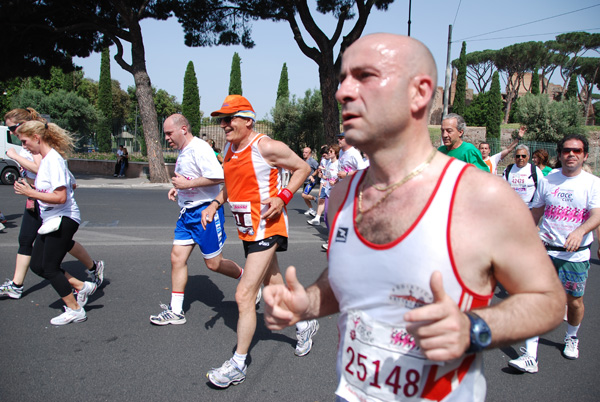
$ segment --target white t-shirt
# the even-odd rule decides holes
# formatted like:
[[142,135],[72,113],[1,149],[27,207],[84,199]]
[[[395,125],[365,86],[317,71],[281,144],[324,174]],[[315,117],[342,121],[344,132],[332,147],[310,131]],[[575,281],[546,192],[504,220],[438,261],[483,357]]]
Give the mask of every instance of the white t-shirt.
[[[182,149],[177,159],[175,173],[183,176],[189,180],[195,179],[201,177],[212,179],[224,179],[223,169],[217,159],[213,149],[204,141],[194,137],[189,144]],[[178,190],[178,203],[181,208],[185,207],[188,208],[195,207],[216,198],[220,191],[219,184]]]
[[[495,175],[497,174],[497,167],[498,163],[502,160],[501,156],[502,152],[489,156],[487,160],[483,160],[490,168],[490,172]],[[489,166],[491,163],[491,167]]]
[[339,170],[339,159],[333,162],[330,160],[324,171],[324,178],[323,176],[324,183],[325,193],[327,197],[329,197],[331,190],[336,183],[339,179],[337,174]]
[[[528,163],[522,168],[518,168],[516,164],[513,164],[508,176],[508,181],[510,185],[517,193],[523,201],[527,204],[529,208],[532,208],[531,204],[536,188],[532,173],[532,168],[536,169],[537,174],[538,186],[544,176],[540,169],[529,163]],[[506,178],[506,173],[504,173],[502,177]]]
[[369,162],[364,160],[357,148],[352,147],[345,151],[340,149],[339,154],[339,171],[349,172],[353,172],[359,170],[364,169],[369,166]]
[[38,200],[41,217],[44,222],[53,217],[58,216],[65,216],[70,218],[80,224],[80,212],[77,204],[74,198],[73,183],[73,177],[67,167],[67,163],[57,151],[52,149],[41,161],[35,181],[35,187],[38,192],[51,193],[58,188],[66,187],[67,199],[64,204],[51,204]]
[[[539,182],[534,199],[531,204],[535,208],[545,206],[544,213],[540,226],[539,235],[542,241],[553,246],[564,247],[567,236],[589,218],[591,209],[600,208],[600,179],[584,171],[574,177],[567,177],[562,174],[562,169],[555,169]],[[548,254],[553,257],[572,262],[581,262],[590,260],[590,248],[577,252],[572,252],[548,250]],[[593,240],[593,235],[591,231],[583,237],[581,246],[591,244]]]
[[[35,163],[33,156],[27,149],[23,148],[22,148],[19,154],[22,157],[32,162],[33,163]],[[28,170],[23,167],[23,168],[25,172],[25,176],[26,178],[34,180],[36,178],[36,174],[35,173]]]

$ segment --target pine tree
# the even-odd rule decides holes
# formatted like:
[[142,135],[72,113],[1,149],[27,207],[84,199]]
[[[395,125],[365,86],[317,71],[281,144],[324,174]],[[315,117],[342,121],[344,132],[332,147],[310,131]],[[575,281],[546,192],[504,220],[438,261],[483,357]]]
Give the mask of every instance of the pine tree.
[[241,58],[236,51],[233,56],[232,61],[230,76],[229,91],[229,95],[237,94],[238,95],[243,95],[242,90],[241,67]]
[[540,80],[539,75],[538,68],[536,67],[533,72],[532,76],[531,89],[531,93],[534,95],[538,95],[540,92]]
[[283,100],[287,103],[289,100],[289,85],[288,72],[286,63],[284,63],[280,74],[280,78],[278,87],[277,92],[276,103],[277,103]]
[[191,60],[187,66],[184,78],[184,82],[182,106],[182,113],[188,120],[191,126],[192,132],[197,137],[199,134],[201,120],[200,109],[200,100],[198,83],[194,68],[193,62]]
[[112,147],[112,142],[111,138],[112,130],[112,89],[110,69],[110,55],[109,48],[107,47],[102,50],[101,57],[101,66],[98,93],[97,107],[100,112],[100,119],[97,132],[97,145],[100,152],[110,152]]
[[577,99],[578,95],[577,74],[572,74],[569,80],[568,86],[565,95],[565,99],[569,100],[570,99]]
[[503,113],[502,109],[503,105],[502,100],[499,76],[497,71],[493,75],[489,92],[487,94],[487,105],[486,138],[489,139],[495,138],[500,140],[501,128],[501,124],[503,117]]
[[467,75],[466,46],[466,42],[463,42],[459,62],[457,67],[458,71],[455,89],[455,94],[454,101],[452,107],[452,112],[463,116],[466,108],[465,101],[466,103],[466,85]]

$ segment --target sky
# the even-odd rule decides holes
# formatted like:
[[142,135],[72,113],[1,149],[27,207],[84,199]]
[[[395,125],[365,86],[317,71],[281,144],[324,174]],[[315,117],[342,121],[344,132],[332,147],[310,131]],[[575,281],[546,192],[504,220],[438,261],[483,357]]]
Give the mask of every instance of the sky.
[[[174,17],[166,21],[144,20],[141,25],[145,45],[147,69],[153,86],[167,91],[181,102],[183,91],[183,78],[188,63],[192,60],[196,72],[201,100],[200,108],[206,116],[220,107],[228,92],[232,57],[235,51],[241,56],[241,63],[243,95],[251,102],[259,119],[267,118],[275,104],[276,93],[283,64],[287,64],[290,94],[302,99],[307,89],[320,89],[317,64],[302,53],[293,38],[288,22],[254,21],[252,32],[255,47],[251,49],[235,46],[192,48],[185,46],[183,30]],[[477,0],[412,0],[410,34],[428,46],[434,56],[438,69],[438,85],[443,87],[447,59],[449,26],[452,25],[451,60],[459,57],[463,39],[467,44],[467,52],[489,49],[498,49],[519,42],[553,40],[558,34],[575,31],[600,32],[600,0],[507,0],[503,1]],[[406,35],[408,31],[409,9],[407,0],[396,0],[386,11],[372,10],[363,34],[386,32]],[[75,58],[74,63],[84,68],[85,77],[98,81],[100,72],[100,53],[84,58]],[[119,81],[124,90],[134,85],[133,75],[123,70],[112,58],[111,65],[111,78]],[[337,21],[332,17],[322,15],[314,11],[313,16],[323,31],[330,37]],[[562,86],[562,80],[556,72],[551,81]],[[353,20],[345,23],[345,34],[353,27]],[[125,46],[125,60],[130,61],[130,48]],[[315,46],[305,31],[304,38],[309,46]],[[116,52],[116,46],[111,46],[111,59]],[[336,47],[336,56],[339,51],[339,41]],[[587,53],[590,58],[599,54]],[[474,87],[469,81],[469,89]],[[317,4],[310,0],[308,4]]]

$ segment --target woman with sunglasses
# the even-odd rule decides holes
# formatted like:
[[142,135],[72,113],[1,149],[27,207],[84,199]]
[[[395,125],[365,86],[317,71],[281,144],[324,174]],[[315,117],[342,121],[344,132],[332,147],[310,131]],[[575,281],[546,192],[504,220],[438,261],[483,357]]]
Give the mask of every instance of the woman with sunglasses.
[[[15,271],[12,280],[8,280],[0,286],[0,295],[4,295],[17,300],[22,296],[24,280],[29,267],[34,243],[38,230],[42,224],[38,202],[33,199],[27,199],[25,210],[23,214],[19,236],[19,247],[16,259]],[[23,177],[30,185],[34,184],[42,158],[40,154],[34,155],[24,147],[18,155],[12,148],[7,151],[7,156],[21,164]],[[104,261],[94,261],[80,243],[73,241],[69,253],[86,266],[89,275],[98,287],[103,282]],[[12,110],[5,115],[4,119],[11,132],[15,134],[17,130],[24,122],[34,120],[46,122],[33,108]]]

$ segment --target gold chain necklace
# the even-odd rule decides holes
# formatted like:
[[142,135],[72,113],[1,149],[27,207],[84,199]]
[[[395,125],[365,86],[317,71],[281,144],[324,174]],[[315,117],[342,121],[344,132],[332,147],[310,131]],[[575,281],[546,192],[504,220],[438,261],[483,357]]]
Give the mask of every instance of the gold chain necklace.
[[376,203],[366,210],[362,211],[362,202],[363,190],[359,190],[358,203],[358,213],[355,219],[356,224],[359,224],[362,220],[364,215],[378,206],[395,190],[404,184],[424,171],[429,165],[435,156],[437,151],[438,150],[434,148],[428,157],[426,161],[419,165],[406,176],[399,181],[388,186],[382,187],[377,187],[374,183],[372,187],[379,191],[386,191],[386,194],[379,199]]

